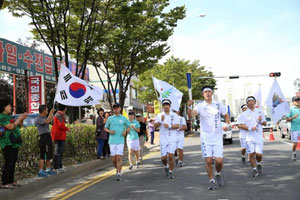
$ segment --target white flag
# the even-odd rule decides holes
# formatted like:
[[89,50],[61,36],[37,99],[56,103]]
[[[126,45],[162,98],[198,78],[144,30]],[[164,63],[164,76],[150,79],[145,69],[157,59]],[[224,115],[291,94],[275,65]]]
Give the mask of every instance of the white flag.
[[266,103],[271,110],[272,112],[272,121],[276,123],[277,122],[286,114],[289,112],[289,106],[282,92],[276,79],[275,79],[272,86],[267,99]]
[[160,96],[158,100],[161,101],[164,99],[168,99],[172,102],[171,105],[171,109],[174,110],[179,111],[181,102],[182,100],[183,93],[176,89],[175,87],[164,81],[159,80],[154,77],[152,77],[155,89],[159,92]]
[[262,101],[261,92],[261,88],[259,87],[258,91],[254,94],[255,100],[256,98],[256,103],[255,108],[260,109],[258,110],[262,110]]
[[103,100],[103,90],[98,87],[90,85],[80,78],[73,75],[71,71],[63,65],[62,65],[60,69],[59,79],[58,82],[56,91],[55,100],[56,101],[61,104],[69,106],[83,106],[99,104],[99,100]]

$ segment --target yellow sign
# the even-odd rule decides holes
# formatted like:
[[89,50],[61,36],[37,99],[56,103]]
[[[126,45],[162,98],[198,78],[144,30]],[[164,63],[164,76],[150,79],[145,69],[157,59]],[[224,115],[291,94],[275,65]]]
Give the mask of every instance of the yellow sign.
[[154,103],[154,112],[156,115],[160,113],[159,101],[155,100]]

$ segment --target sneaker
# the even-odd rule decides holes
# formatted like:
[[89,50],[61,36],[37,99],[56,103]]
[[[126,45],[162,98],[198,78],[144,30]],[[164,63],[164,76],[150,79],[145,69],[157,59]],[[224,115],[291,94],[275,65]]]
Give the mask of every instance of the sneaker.
[[246,158],[244,157],[242,157],[242,163],[245,164],[246,164]]
[[216,190],[216,183],[214,182],[209,182],[208,190]]
[[257,169],[259,174],[262,174],[262,168],[261,164],[259,165],[257,165]]
[[179,167],[183,167],[183,162],[181,162],[183,161],[179,162]]
[[216,176],[217,185],[220,187],[223,187],[225,183],[224,184],[224,180],[221,174],[219,174],[217,175]]
[[43,170],[41,170],[38,174],[39,177],[47,177],[49,175]]
[[133,165],[130,165],[129,168],[129,170],[132,170],[133,169]]
[[173,172],[169,172],[169,177],[170,179],[174,179],[175,178],[173,174]]
[[255,177],[259,175],[258,171],[255,169],[254,168],[252,175],[252,177]]
[[166,168],[165,166],[165,171],[167,178],[169,175],[169,168]]
[[136,164],[136,168],[139,168],[140,164],[141,164],[139,160]]
[[55,170],[56,174],[59,174],[64,172],[65,171],[61,168],[59,169],[57,169]]
[[119,181],[123,180],[121,178],[121,174],[117,174],[116,180]]
[[292,156],[292,160],[295,161],[296,161],[296,153],[293,153]]
[[56,175],[56,172],[54,170],[50,169],[50,170],[45,172],[49,175]]

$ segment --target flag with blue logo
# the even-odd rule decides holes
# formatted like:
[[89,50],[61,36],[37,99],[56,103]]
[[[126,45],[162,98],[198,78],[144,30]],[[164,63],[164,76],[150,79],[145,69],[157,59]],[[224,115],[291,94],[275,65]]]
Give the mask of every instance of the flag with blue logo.
[[103,99],[103,91],[100,87],[90,85],[85,81],[74,75],[73,75],[71,71],[63,65],[62,65],[60,69],[60,72],[57,86],[56,90],[55,101],[61,104],[69,106],[85,106],[99,104],[101,103],[99,101]]
[[158,92],[160,95],[160,96],[158,100],[161,101],[164,99],[168,99],[172,102],[171,105],[171,109],[174,110],[179,111],[181,102],[182,100],[183,93],[181,92],[173,86],[166,82],[155,78],[156,77],[152,77],[154,85],[154,87]]

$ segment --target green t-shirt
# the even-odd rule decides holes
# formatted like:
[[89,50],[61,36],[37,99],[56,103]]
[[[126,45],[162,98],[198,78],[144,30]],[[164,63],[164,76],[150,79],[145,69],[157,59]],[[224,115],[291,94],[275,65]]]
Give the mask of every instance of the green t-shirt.
[[126,128],[130,126],[130,124],[127,118],[121,115],[113,115],[108,118],[106,124],[105,123],[105,128],[107,128],[110,130],[114,130],[115,132],[114,134],[110,134],[109,139],[109,144],[124,144],[124,137],[122,134],[122,133],[125,129]]
[[298,115],[299,116],[291,121],[291,131],[300,131],[300,108],[295,107],[291,108],[289,113],[285,116],[289,118],[295,116],[297,113]]
[[[138,140],[139,138],[138,134],[132,127],[128,135],[127,136],[127,140],[131,141],[134,140]],[[134,125],[136,129],[137,128],[140,128],[140,123],[136,120],[131,121],[133,122],[129,121],[130,123],[130,125]]]
[[[11,130],[6,130],[4,134],[0,138],[0,148],[3,149],[7,146],[11,145],[14,147],[12,148],[17,148],[21,146],[21,143],[19,144],[12,145],[12,144],[9,137],[11,133],[12,135],[13,133],[16,137],[19,136],[20,136],[20,130],[18,126],[15,129]],[[9,115],[1,113],[0,116],[0,124],[3,128],[4,127],[8,124],[12,122],[10,121],[14,119]]]

